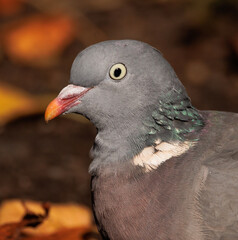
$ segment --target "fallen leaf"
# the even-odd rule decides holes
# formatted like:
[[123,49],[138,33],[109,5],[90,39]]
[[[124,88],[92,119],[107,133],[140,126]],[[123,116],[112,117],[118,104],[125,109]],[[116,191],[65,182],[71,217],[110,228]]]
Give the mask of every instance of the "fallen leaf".
[[6,29],[3,38],[3,43],[6,54],[13,60],[22,62],[27,64],[34,65],[48,65],[54,59],[71,43],[74,38],[75,33],[74,32],[75,27],[74,21],[70,18],[66,16],[41,16],[38,15],[29,17],[15,24],[10,29]]
[[[69,229],[78,228],[87,229],[91,228],[92,220],[92,216],[91,212],[87,207],[75,204],[51,204],[49,214],[43,223],[36,228],[25,228],[21,231],[29,236],[43,235],[47,235],[52,234],[64,229]],[[20,200],[11,200],[2,203],[0,210],[0,225],[15,222],[20,222],[26,211],[24,206]],[[41,203],[32,201],[25,201],[25,205],[27,209],[36,215],[42,215],[45,213],[45,209],[42,207]]]
[[20,231],[23,226],[22,227],[21,223],[13,223],[9,224],[5,224],[1,226],[0,227],[0,240],[14,240],[18,238],[20,234]]
[[[94,226],[91,225],[91,214],[88,208],[74,204],[55,204],[49,205],[48,203],[42,204],[38,202],[30,201],[10,200],[2,203],[0,210],[0,240],[93,240],[100,239],[99,235]],[[52,233],[52,225],[54,225],[54,230]]]
[[23,202],[21,204],[22,206],[25,210],[25,214],[20,221],[15,223],[11,223],[0,225],[0,240],[18,240],[20,237],[22,229],[27,226],[36,227],[44,221],[44,220],[48,215],[49,209],[49,205],[47,204],[42,204],[42,209],[44,210],[44,214],[35,214],[27,209],[27,208]]
[[13,120],[19,117],[29,115],[43,113],[48,103],[54,96],[46,94],[47,95],[38,96],[34,96],[22,90],[2,82],[0,82],[0,107],[1,105],[0,112],[0,126],[2,126],[8,122]]
[[43,235],[54,233],[60,230],[60,229],[69,228],[88,228],[91,226],[92,222],[92,217],[91,212],[87,207],[81,206],[74,204],[66,204],[62,205],[58,204],[53,204],[50,211],[49,216],[38,228],[29,228],[24,230],[24,232],[30,235],[40,235],[45,234]]

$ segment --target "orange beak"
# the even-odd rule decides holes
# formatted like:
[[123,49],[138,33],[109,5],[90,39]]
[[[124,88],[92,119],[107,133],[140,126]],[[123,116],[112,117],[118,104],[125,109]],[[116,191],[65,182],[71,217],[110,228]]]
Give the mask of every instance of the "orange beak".
[[79,104],[81,98],[92,88],[86,88],[70,84],[62,90],[56,98],[48,105],[46,110],[45,113],[45,121],[47,122],[64,113],[73,107]]

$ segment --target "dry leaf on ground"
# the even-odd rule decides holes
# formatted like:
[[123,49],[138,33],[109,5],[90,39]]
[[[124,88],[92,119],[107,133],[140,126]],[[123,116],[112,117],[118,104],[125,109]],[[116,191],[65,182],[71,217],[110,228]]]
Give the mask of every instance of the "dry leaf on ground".
[[5,30],[5,33],[3,37],[3,41],[4,49],[8,56],[15,61],[18,61],[32,65],[46,65],[52,61],[56,57],[71,43],[74,38],[75,25],[73,20],[66,16],[48,16],[38,15],[29,17],[18,22],[13,26],[9,29]]
[[41,206],[44,212],[44,214],[35,214],[27,209],[27,208],[24,203],[21,203],[21,204],[24,209],[25,213],[23,217],[22,217],[20,221],[11,223],[7,223],[2,225],[0,225],[0,240],[19,240],[20,238],[21,232],[23,228],[28,226],[35,227],[36,227],[43,222],[45,218],[47,218],[49,211],[49,205],[47,204],[42,204],[42,206]]
[[[87,207],[79,205],[73,204],[51,204],[50,210],[47,219],[45,219],[43,223],[36,228],[25,228],[22,232],[28,235],[48,235],[64,229],[72,229],[74,228],[87,229],[91,228],[92,220],[92,216],[91,212]],[[20,200],[11,200],[2,203],[0,210],[0,225],[15,222],[20,222],[25,213],[25,209]],[[42,207],[40,203],[32,201],[26,201],[25,205],[29,211],[33,212],[38,215],[42,215],[46,211]]]
[[42,204],[38,202],[32,201],[9,200],[2,203],[0,210],[0,240],[93,240],[100,239],[99,235],[92,224],[91,217],[91,211],[86,207],[74,204]]
[[19,117],[28,115],[35,114],[43,113],[48,103],[54,96],[50,95],[34,96],[22,90],[2,82],[0,82],[0,127],[8,122],[13,120]]

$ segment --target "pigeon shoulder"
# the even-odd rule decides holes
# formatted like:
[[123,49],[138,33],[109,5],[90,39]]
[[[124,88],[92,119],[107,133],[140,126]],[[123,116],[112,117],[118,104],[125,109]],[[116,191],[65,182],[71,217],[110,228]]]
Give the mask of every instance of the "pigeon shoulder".
[[204,142],[204,149],[206,153],[204,163],[207,166],[211,168],[218,168],[222,166],[224,170],[228,169],[232,164],[237,164],[237,169],[233,167],[234,171],[238,171],[238,114],[236,113],[223,112],[211,111],[204,111],[202,113],[206,120],[206,125],[203,131],[202,142]]
[[206,167],[208,173],[203,188],[199,196],[200,211],[204,220],[204,231],[208,237],[208,239],[220,240],[221,239],[227,240],[238,239],[238,161],[238,114],[234,113],[216,112],[202,112],[207,118],[208,123],[207,136],[207,150],[203,153],[206,157],[203,162],[203,167]]

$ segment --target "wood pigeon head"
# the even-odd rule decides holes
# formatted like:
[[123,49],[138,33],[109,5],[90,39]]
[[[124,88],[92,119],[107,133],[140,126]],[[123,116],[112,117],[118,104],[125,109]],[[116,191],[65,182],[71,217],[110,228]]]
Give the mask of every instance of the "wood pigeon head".
[[139,41],[131,40],[117,40],[102,42],[91,46],[80,52],[74,61],[71,69],[70,84],[62,90],[58,97],[48,108],[46,112],[46,120],[49,120],[62,113],[78,113],[87,117],[95,124],[98,129],[114,126],[125,128],[138,121],[142,121],[155,110],[160,107],[160,102],[166,102],[166,99],[174,99],[173,93],[179,94],[181,99],[188,99],[186,92],[171,66],[163,57],[159,51],[147,44]]

